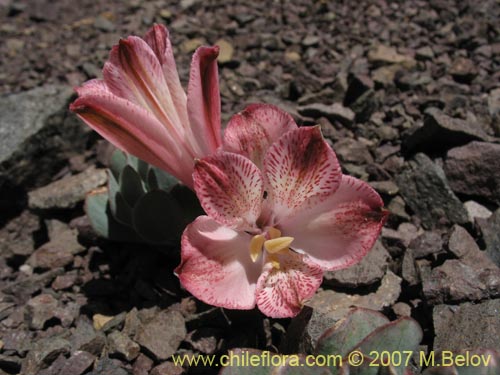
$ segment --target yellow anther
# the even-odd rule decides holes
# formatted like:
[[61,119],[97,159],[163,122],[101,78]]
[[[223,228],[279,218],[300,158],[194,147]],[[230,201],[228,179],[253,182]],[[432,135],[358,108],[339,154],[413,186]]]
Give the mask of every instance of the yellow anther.
[[280,269],[280,265],[279,260],[277,255],[271,254],[270,256],[269,254],[268,261],[272,262],[271,263],[272,267],[279,270]]
[[293,237],[280,237],[278,238],[277,238],[265,241],[264,244],[265,249],[271,254],[274,254],[280,252],[280,251],[288,249],[288,248],[294,239]]
[[250,255],[253,262],[255,263],[262,251],[262,247],[265,241],[265,239],[264,235],[256,235],[251,239],[250,246]]
[[281,231],[273,227],[272,227],[270,228],[269,228],[267,232],[268,232],[270,239],[273,239],[281,237]]

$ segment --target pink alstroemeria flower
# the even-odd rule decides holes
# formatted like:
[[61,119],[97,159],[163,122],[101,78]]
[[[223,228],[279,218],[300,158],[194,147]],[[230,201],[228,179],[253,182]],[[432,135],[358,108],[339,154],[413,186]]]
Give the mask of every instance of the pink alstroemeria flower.
[[103,80],[90,80],[76,90],[79,96],[70,107],[84,122],[117,147],[147,162],[167,171],[192,189],[192,176],[195,158],[201,158],[212,154],[221,144],[220,109],[220,100],[217,65],[218,47],[201,47],[196,50],[192,59],[187,95],[182,88],[177,71],[168,32],[164,25],[154,25],[147,33],[143,39],[133,36],[120,40],[119,44],[113,47],[103,70]]
[[366,182],[342,174],[335,154],[323,138],[319,127],[298,127],[290,116],[275,107],[267,105],[253,105],[230,120],[224,136],[224,149],[197,162],[194,173],[194,188],[207,216],[200,216],[185,229],[182,239],[181,264],[175,269],[183,286],[195,296],[208,304],[233,309],[252,309],[256,305],[267,316],[279,318],[295,316],[300,310],[304,301],[311,297],[321,284],[324,270],[338,270],[356,263],[370,250],[379,234],[387,215],[380,197]]

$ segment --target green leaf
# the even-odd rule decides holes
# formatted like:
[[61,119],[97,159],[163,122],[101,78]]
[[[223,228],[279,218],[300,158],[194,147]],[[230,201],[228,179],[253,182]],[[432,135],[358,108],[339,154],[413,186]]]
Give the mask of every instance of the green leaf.
[[139,235],[149,242],[156,244],[161,244],[179,240],[181,234],[187,223],[180,207],[174,198],[166,192],[161,190],[153,190],[142,196],[133,209],[133,224],[136,231]]
[[169,191],[180,182],[174,177],[165,171],[153,166],[151,166],[149,172],[149,174],[154,174],[154,175],[156,179],[158,188],[162,190]]
[[338,354],[344,357],[354,348],[367,336],[377,328],[389,323],[389,319],[382,314],[378,312],[362,308],[355,308],[348,313],[346,317],[324,333],[319,339],[315,352],[318,354]]
[[[404,353],[417,350],[423,336],[422,330],[416,321],[408,317],[403,317],[378,328],[363,340],[356,348],[369,357],[372,351],[381,354],[382,352],[395,353],[400,353],[402,357],[401,365],[395,367],[397,375],[404,375],[404,371],[406,362]],[[395,363],[391,359],[391,363]]]
[[85,210],[91,224],[94,229],[99,236],[112,240],[127,242],[140,242],[140,240],[133,230],[121,224],[114,219],[108,204],[108,193],[106,189],[98,192],[93,192],[87,195],[85,203]]
[[114,176],[116,180],[118,180],[121,172],[127,163],[127,157],[125,153],[120,150],[116,149],[113,153],[110,160],[110,169]]
[[142,180],[143,181],[147,181],[148,174],[149,168],[150,170],[150,165],[144,161],[140,159],[138,159],[137,164],[137,171],[139,174]]
[[122,193],[123,197],[130,207],[134,207],[137,202],[145,193],[144,187],[140,177],[138,173],[129,165],[126,165],[123,169],[120,176],[120,192]]

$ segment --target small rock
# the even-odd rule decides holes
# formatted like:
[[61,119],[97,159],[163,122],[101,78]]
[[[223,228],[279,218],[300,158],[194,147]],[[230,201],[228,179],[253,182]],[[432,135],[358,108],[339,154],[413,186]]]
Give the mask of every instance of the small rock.
[[86,250],[78,241],[78,234],[77,230],[71,229],[65,224],[57,227],[51,237],[51,240],[40,247],[30,256],[26,262],[29,265],[34,268],[51,269],[59,267],[64,267],[73,262],[74,256],[79,253]]
[[108,340],[109,350],[110,354],[114,354],[130,362],[138,356],[140,352],[140,348],[138,344],[131,340],[128,336],[123,333],[115,331],[108,335]]
[[432,231],[427,231],[422,234],[410,242],[409,247],[412,251],[415,259],[423,258],[427,256],[432,254],[436,255],[442,251],[443,247],[443,242],[441,236],[438,232]]
[[100,359],[96,365],[93,371],[86,375],[131,375],[130,371],[129,371],[122,367],[122,363],[118,360],[112,359],[105,357]]
[[220,333],[216,330],[209,327],[205,328],[202,328],[189,332],[185,340],[187,342],[196,350],[202,353],[207,354],[212,354],[216,352],[218,348],[218,341],[217,337]]
[[90,321],[85,317],[80,317],[76,323],[76,327],[71,337],[72,352],[79,351],[85,351],[97,356],[100,356],[105,344],[105,337],[103,333],[99,331],[97,333],[94,329]]
[[307,35],[302,41],[302,45],[305,47],[317,46],[320,42],[321,40],[318,36],[312,35]]
[[394,245],[398,246],[403,249],[407,248],[412,241],[419,236],[423,232],[414,225],[410,223],[401,223],[396,231],[390,228],[383,227],[382,232],[382,238],[387,242]]
[[188,54],[193,52],[199,47],[205,44],[206,43],[204,39],[200,38],[193,38],[195,39],[190,39],[183,42],[180,47],[182,52]]
[[478,224],[486,247],[486,252],[490,257],[496,265],[500,267],[500,251],[497,249],[500,249],[500,207],[492,214],[490,218],[486,219],[477,219]]
[[41,294],[29,300],[26,305],[25,314],[25,318],[29,327],[32,329],[39,330],[43,329],[46,322],[54,318],[55,318],[55,311],[58,307],[58,302],[52,295],[48,294]]
[[415,52],[415,56],[417,60],[423,60],[421,61],[428,60],[433,60],[434,58],[434,53],[431,47],[429,46],[423,46],[425,47],[418,48]]
[[500,136],[500,88],[496,88],[489,93],[488,100],[488,111],[490,115],[492,120],[491,125],[496,136]]
[[371,181],[370,184],[377,192],[383,195],[389,196],[393,196],[397,194],[399,190],[398,186],[391,180],[386,180],[388,181]]
[[154,363],[150,358],[141,353],[137,358],[134,363],[133,366],[133,375],[149,375]]
[[70,349],[70,343],[66,340],[59,337],[49,337],[38,341],[34,344],[32,350],[30,350],[22,366],[22,373],[28,375],[35,375],[43,368],[50,366],[60,355],[69,353]]
[[444,170],[450,186],[455,193],[484,198],[496,204],[500,204],[500,144],[473,141],[464,146],[455,148],[448,151],[444,166]]
[[467,214],[463,205],[450,188],[447,181],[443,170],[424,154],[419,153],[407,163],[406,167],[396,178],[396,182],[405,201],[410,207],[419,217],[422,221],[422,225],[426,228],[431,229],[447,223],[452,223],[465,224],[468,220]]
[[101,31],[108,32],[114,31],[115,29],[115,25],[107,18],[101,15],[101,16],[96,17],[94,21],[94,27]]
[[326,105],[321,103],[313,103],[298,108],[298,111],[302,116],[314,118],[326,117],[330,122],[339,122],[347,126],[352,125],[355,117],[355,115],[353,111],[339,103],[335,103],[330,105]]
[[32,342],[34,334],[26,330],[16,330],[4,333],[2,338],[3,342],[3,351],[12,351],[19,355],[24,357],[26,353],[30,350],[32,346]]
[[474,201],[468,201],[464,203],[464,206],[467,212],[469,219],[470,223],[474,223],[476,217],[477,218],[487,219],[493,214],[490,210],[485,207]]
[[155,356],[159,360],[165,360],[172,356],[177,350],[180,344],[186,335],[186,331],[184,319],[181,313],[176,311],[162,311],[156,315],[149,321],[138,328],[135,338],[135,341]]
[[344,138],[334,143],[333,147],[334,151],[342,162],[351,163],[362,165],[369,164],[373,162],[373,158],[367,146],[361,141],[350,138]]
[[462,83],[469,83],[478,75],[478,70],[475,63],[471,60],[467,58],[459,57],[453,63],[449,71],[449,72],[456,81]]
[[469,252],[478,253],[480,250],[478,246],[472,236],[468,233],[466,229],[458,225],[454,225],[451,232],[448,242],[448,247],[449,251],[459,258],[464,258]]
[[232,44],[228,41],[224,39],[220,39],[215,42],[215,45],[219,46],[220,50],[219,51],[218,62],[221,64],[229,63],[233,60],[234,48]]
[[107,179],[107,175],[105,169],[96,169],[92,166],[82,173],[65,177],[48,185],[32,191],[28,194],[29,198],[29,207],[36,210],[57,209],[67,209],[74,208],[80,202],[84,200],[87,193],[92,190],[106,183]]
[[371,251],[357,264],[346,269],[335,271],[326,271],[324,275],[325,283],[335,285],[354,288],[363,285],[370,285],[381,280],[386,272],[390,258],[389,254],[381,242],[377,241]]
[[419,273],[415,264],[415,258],[412,250],[408,248],[404,253],[401,268],[402,266],[402,271],[401,269],[403,279],[411,286],[419,285],[420,280]]
[[402,302],[398,302],[392,306],[393,311],[397,317],[411,316],[411,306],[410,306],[407,304]]
[[[44,287],[52,281],[56,277],[64,273],[64,268],[57,268],[46,272],[42,274],[36,274],[28,278],[11,283],[2,289],[4,293],[16,295],[17,297],[21,297],[30,296]],[[26,300],[30,298],[28,297]]]
[[301,56],[298,52],[294,51],[288,51],[286,52],[285,53],[285,59],[288,61],[292,62],[296,62],[301,61],[302,57]]
[[185,373],[184,369],[180,366],[176,366],[174,363],[170,362],[167,361],[157,366],[152,370],[150,375],[162,375],[166,374],[173,375],[180,375]]
[[55,291],[58,291],[71,288],[74,285],[78,278],[78,275],[75,273],[69,273],[67,274],[61,275],[56,277],[51,286]]
[[[287,348],[293,352],[311,351],[316,345],[318,338],[323,334],[325,330],[331,327],[346,315],[352,306],[362,307],[379,311],[393,304],[399,297],[401,290],[401,279],[389,270],[382,280],[380,286],[376,292],[365,295],[353,295],[327,290],[321,291],[315,294],[305,305],[310,308],[309,312],[305,309],[301,314],[292,320],[292,324],[300,327],[295,329],[294,338],[287,333],[287,341],[291,341],[286,345],[299,346]],[[309,316],[304,319],[304,314]]]
[[369,62],[376,64],[399,64],[409,69],[414,67],[417,64],[413,57],[406,55],[399,54],[394,47],[382,45],[377,45],[369,51],[367,56]]
[[96,314],[92,316],[93,321],[93,325],[95,330],[100,331],[104,327],[106,323],[110,322],[114,317],[112,316],[107,316],[100,314]]
[[26,210],[22,212],[19,216],[10,221],[4,228],[0,229],[0,253],[8,256],[8,254],[25,256],[29,255],[33,252],[35,245],[33,234],[40,229],[40,225],[39,218]]
[[500,337],[500,321],[497,314],[500,310],[500,299],[495,299],[476,304],[470,303],[466,303],[456,306],[439,305],[434,307],[433,313],[434,327],[436,335],[434,339],[434,351],[445,350],[455,352],[467,348],[488,348],[500,350],[500,342],[497,337]]
[[406,206],[404,200],[398,195],[392,199],[387,207],[387,208],[390,212],[390,219],[395,218],[396,218],[400,221],[410,221],[410,217],[406,211]]
[[393,85],[396,74],[400,69],[401,71],[401,66],[396,64],[392,64],[394,65],[382,66],[376,69],[371,72],[371,76],[374,82],[384,87],[388,86]]
[[76,351],[70,358],[66,359],[64,365],[60,371],[60,375],[67,374],[76,375],[80,375],[86,372],[93,364],[96,358],[95,356],[90,353],[83,351]]

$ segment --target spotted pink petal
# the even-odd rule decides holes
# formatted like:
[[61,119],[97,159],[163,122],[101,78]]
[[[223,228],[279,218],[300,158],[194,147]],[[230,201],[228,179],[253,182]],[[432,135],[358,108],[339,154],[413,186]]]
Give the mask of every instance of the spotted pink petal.
[[293,249],[308,256],[308,260],[320,266],[325,270],[335,270],[348,267],[360,261],[373,246],[386,220],[388,212],[383,209],[383,202],[378,194],[366,183],[360,180],[343,174],[339,188],[326,200],[313,207],[309,207],[297,212],[281,222],[280,230],[288,236],[295,237],[292,245]]
[[232,227],[247,230],[254,228],[256,221],[260,214],[263,191],[262,175],[260,170],[248,159],[240,155],[223,151],[219,151],[212,156],[202,159],[196,163],[193,177],[196,194],[205,212],[218,222]]
[[187,97],[181,84],[177,70],[172,47],[169,37],[169,33],[166,27],[160,24],[156,24],[149,29],[144,38],[145,42],[148,44],[155,54],[162,68],[166,83],[170,92],[174,106],[176,109],[183,127],[189,127],[189,122],[187,112]]
[[270,147],[264,159],[264,176],[266,189],[269,197],[269,202],[273,207],[274,213],[278,222],[300,207],[307,203],[313,198],[322,198],[327,196],[338,188],[341,178],[341,170],[334,152],[323,138],[319,126],[296,129],[288,132]]
[[219,51],[219,47],[216,46],[212,47],[199,47],[195,52],[192,59],[188,89],[187,109],[192,131],[198,141],[198,145],[202,153],[199,157],[208,155],[212,153],[222,144],[221,139],[221,126],[220,113],[221,109],[218,76],[217,59]]
[[297,125],[291,116],[277,107],[269,104],[252,104],[247,107],[241,112],[233,116],[230,120],[224,132],[223,146],[225,150],[243,155],[249,158],[261,169],[265,154],[272,143],[276,141],[283,135],[291,130],[297,129]]
[[209,304],[232,309],[252,309],[255,305],[255,287],[261,271],[261,265],[252,262],[249,251],[250,235],[244,232],[238,232],[220,225],[208,216],[200,216],[186,228],[182,237],[181,263],[175,271],[184,287],[197,298]]
[[258,308],[266,315],[273,318],[280,318],[293,317],[299,313],[305,300],[311,298],[319,287],[323,279],[323,270],[318,266],[304,262],[301,255],[291,252],[280,257],[280,269],[273,268],[270,264],[267,264],[264,271],[258,280],[256,292],[256,300]]
[[[105,64],[103,71],[103,77],[106,84],[113,93],[134,103],[144,108],[154,115],[168,130],[181,147],[185,146],[185,131],[178,113],[180,109],[175,106],[160,63],[156,55],[148,44],[141,38],[134,36],[129,36],[128,38],[120,40],[119,44],[113,47],[108,60]],[[194,153],[191,157],[195,157]]]
[[190,156],[184,154],[184,150],[178,147],[168,132],[159,121],[146,110],[130,102],[111,93],[103,81],[92,80],[77,89],[79,97],[70,105],[70,109],[75,112],[88,125],[109,141],[121,149],[174,175],[188,186],[192,186],[192,178],[190,174],[192,169]]

